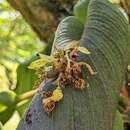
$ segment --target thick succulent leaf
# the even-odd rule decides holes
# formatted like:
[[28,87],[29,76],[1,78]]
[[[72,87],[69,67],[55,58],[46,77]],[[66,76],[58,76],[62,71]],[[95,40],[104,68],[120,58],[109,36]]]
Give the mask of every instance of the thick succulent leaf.
[[75,48],[79,46],[79,41],[74,40],[70,42],[65,46],[64,50],[67,50]]
[[[122,82],[124,79],[125,71],[130,55],[129,51],[130,47],[130,35],[129,24],[125,17],[124,16],[120,11],[116,5],[112,4],[107,0],[91,0],[90,5],[89,3],[88,18],[86,25],[81,41],[81,46],[83,46],[89,49],[91,53],[89,57],[87,59],[85,55],[84,54],[81,58],[82,61],[90,62],[88,63],[94,67],[97,73],[94,77],[95,78],[90,77],[86,77],[89,83],[89,87],[88,92],[86,92],[86,102],[91,105],[90,106],[89,108],[84,108],[85,111],[87,111],[79,116],[84,116],[85,113],[88,113],[83,120],[78,123],[83,124],[83,121],[86,120],[86,127],[84,124],[84,129],[87,128],[91,128],[91,125],[93,129],[112,130],[113,128],[112,124],[115,117],[116,113],[115,113],[118,101],[120,87],[122,86]],[[86,118],[90,118],[90,120],[96,120],[90,123],[93,123],[91,124],[90,124],[88,119]],[[88,98],[87,96],[88,94],[89,96]],[[79,111],[75,112],[79,113]],[[85,76],[87,76],[86,73]]]
[[122,116],[118,110],[116,113],[114,125],[113,128],[114,126],[113,130],[124,130],[124,128],[123,124],[124,124]]
[[80,39],[83,32],[83,28],[84,28],[82,23],[74,16],[70,16],[66,18],[59,24],[59,25],[56,32],[54,41],[53,46],[52,53],[55,53],[53,52],[56,46],[59,48],[64,48],[66,44],[67,43],[68,43],[74,40],[78,40]]
[[[54,130],[62,129],[63,130],[113,130],[113,122],[115,118],[118,99],[120,88],[121,87],[125,72],[125,69],[129,60],[130,55],[129,51],[130,47],[130,35],[128,22],[118,8],[112,4],[107,0],[91,0],[89,6],[88,16],[86,25],[83,34],[81,33],[80,37],[78,37],[78,41],[82,35],[80,45],[89,49],[91,53],[90,55],[80,55],[80,60],[88,63],[96,70],[97,74],[93,76],[88,74],[84,68],[83,72],[84,76],[89,83],[89,87],[87,87],[82,91],[76,91],[72,86],[68,86],[63,90],[64,96],[63,100],[58,103],[54,111],[49,115],[43,110],[42,103],[42,98],[40,93],[37,94],[34,99],[28,110],[25,114],[17,129],[18,130]],[[63,49],[70,40],[76,40],[74,36],[78,31],[76,27],[76,31],[71,31],[71,33],[67,33],[64,28],[68,28],[70,24],[68,20],[68,24],[62,24],[66,21],[63,21],[59,26],[56,35],[54,44]],[[52,82],[54,81],[47,80],[45,84],[41,84],[40,92],[43,90],[48,90],[53,87]],[[31,113],[31,117],[28,118],[28,113]]]
[[87,19],[87,15],[88,5],[90,0],[79,0],[78,2],[74,7],[74,14],[84,25]]

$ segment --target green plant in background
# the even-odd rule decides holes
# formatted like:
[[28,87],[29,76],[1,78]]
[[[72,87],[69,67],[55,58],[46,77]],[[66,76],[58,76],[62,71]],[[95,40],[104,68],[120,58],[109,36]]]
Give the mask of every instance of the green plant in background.
[[[21,102],[24,99],[19,99],[20,95],[32,89],[33,81],[37,78],[33,71],[28,70],[27,65],[28,67],[29,61],[28,59],[32,60],[38,57],[30,58],[31,57],[44,48],[44,46],[37,37],[36,35],[26,23],[20,14],[12,8],[9,5],[6,1],[2,0],[1,2],[0,0],[0,121],[3,125],[3,129],[6,130],[14,130],[16,127],[20,119],[20,117],[24,111],[25,107],[28,103],[28,99]],[[16,117],[17,121],[14,121]],[[25,83],[26,85],[22,84]]]
[[87,12],[88,6],[90,0],[79,0],[79,2],[77,2],[77,3],[74,7],[74,15],[79,18],[80,22],[82,22],[84,25],[85,23],[87,19],[86,20],[87,16]]

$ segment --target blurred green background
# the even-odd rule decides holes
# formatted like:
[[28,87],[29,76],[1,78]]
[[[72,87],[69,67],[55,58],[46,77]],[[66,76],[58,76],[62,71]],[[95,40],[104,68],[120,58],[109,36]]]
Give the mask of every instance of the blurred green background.
[[[44,50],[45,45],[44,43],[40,41],[34,32],[31,28],[25,21],[22,17],[20,13],[13,9],[6,1],[2,0],[0,0],[0,122],[0,127],[3,123],[4,125],[2,129],[3,130],[15,130],[18,123],[25,108],[28,103],[27,99],[23,102],[18,102],[17,96],[31,89],[32,88],[27,88],[32,86],[36,77],[34,73],[27,69],[28,62],[33,55],[34,55],[35,58],[36,53],[42,51],[43,48]],[[21,80],[24,80],[24,83],[26,83],[26,86],[20,83]],[[32,79],[30,80],[29,80],[25,77],[29,77]],[[16,83],[17,78],[19,80],[16,85]],[[21,77],[17,76],[17,74],[21,75]],[[16,88],[19,86],[19,89]]]

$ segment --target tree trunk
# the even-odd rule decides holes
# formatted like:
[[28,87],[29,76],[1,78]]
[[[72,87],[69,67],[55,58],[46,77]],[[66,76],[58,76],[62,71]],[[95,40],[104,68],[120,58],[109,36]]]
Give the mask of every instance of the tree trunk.
[[[91,65],[98,73],[94,76],[89,75],[85,68],[83,72],[85,79],[89,82],[89,87],[87,87],[82,91],[77,91],[71,86],[67,86],[63,91],[64,95],[64,99],[59,103],[57,105],[54,111],[49,115],[43,110],[41,94],[43,90],[47,90],[53,88],[53,81],[56,79],[50,79],[46,82],[41,84],[39,91],[33,100],[27,111],[23,117],[17,129],[18,130],[113,130],[113,123],[115,118],[116,110],[120,88],[121,87],[130,54],[128,50],[130,50],[129,27],[128,23],[123,16],[116,7],[112,5],[106,0],[91,0],[89,6],[88,19],[80,41],[81,46],[87,47],[90,50],[91,54],[90,56],[83,55],[79,56],[81,61],[85,61]],[[63,48],[67,44],[65,39],[63,40],[61,35],[66,33],[64,28],[62,24],[66,24],[66,26],[70,26],[64,21],[58,28],[55,39],[54,44],[57,44],[58,47]],[[68,41],[74,40],[78,40],[76,36],[79,28],[71,24],[71,27],[75,36],[67,36]]]
[[73,6],[77,0],[70,0],[72,1],[66,0],[32,0],[26,1],[28,0],[7,0],[16,10],[20,11],[20,12],[25,19],[31,26],[36,33],[37,33],[39,38],[44,41],[48,41],[48,38],[52,36],[52,35],[56,29],[57,25],[62,18],[64,17],[72,14],[72,10]]

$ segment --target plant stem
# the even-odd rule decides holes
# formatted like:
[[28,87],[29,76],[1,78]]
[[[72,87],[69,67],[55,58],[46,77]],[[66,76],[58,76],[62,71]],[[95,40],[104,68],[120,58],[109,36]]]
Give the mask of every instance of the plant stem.
[[19,98],[18,102],[20,102],[24,100],[26,100],[34,96],[35,94],[38,90],[38,87],[37,89],[26,92],[25,93],[20,95],[18,98]]

